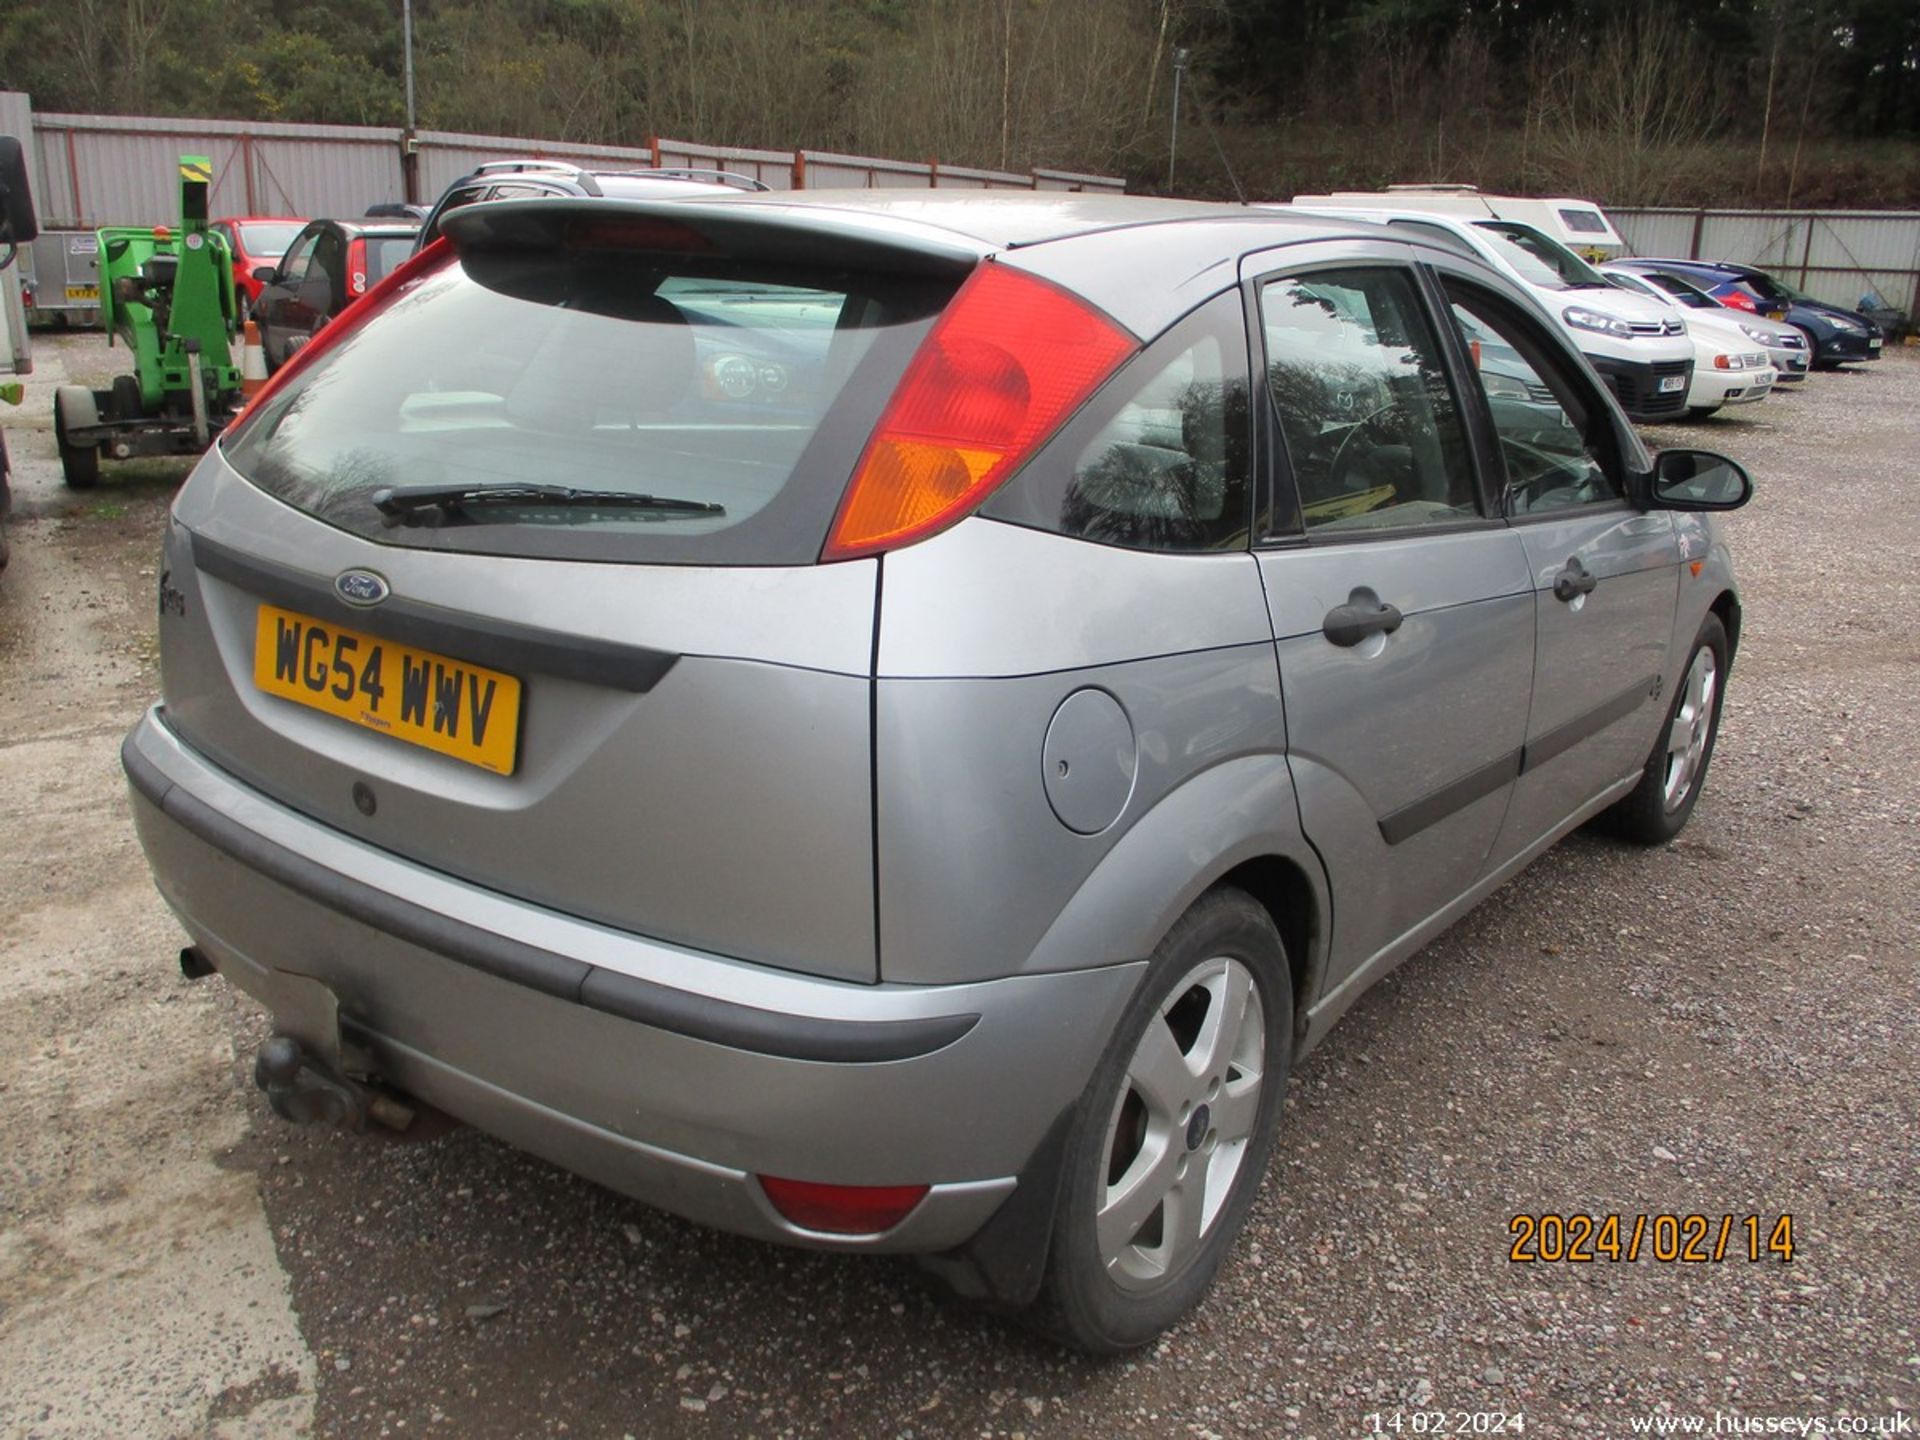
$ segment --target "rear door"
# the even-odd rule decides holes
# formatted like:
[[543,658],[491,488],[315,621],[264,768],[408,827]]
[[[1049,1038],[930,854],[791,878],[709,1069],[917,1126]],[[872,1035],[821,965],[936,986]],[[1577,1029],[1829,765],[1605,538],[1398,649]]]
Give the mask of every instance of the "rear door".
[[1478,363],[1497,453],[1489,459],[1513,533],[1524,546],[1536,619],[1535,683],[1522,771],[1497,852],[1500,859],[1520,853],[1644,762],[1662,708],[1656,703],[1677,600],[1679,556],[1670,514],[1633,509],[1625,495],[1626,440],[1588,372],[1542,324],[1465,275],[1438,271],[1453,321]]
[[1292,765],[1305,831],[1325,860],[1333,894],[1331,984],[1362,978],[1369,961],[1462,895],[1484,873],[1519,768],[1533,665],[1534,610],[1524,550],[1515,534],[1489,511],[1476,470],[1444,336],[1407,247],[1345,242],[1277,252],[1264,273],[1250,256],[1271,414],[1282,443],[1268,533],[1259,555],[1276,643]]

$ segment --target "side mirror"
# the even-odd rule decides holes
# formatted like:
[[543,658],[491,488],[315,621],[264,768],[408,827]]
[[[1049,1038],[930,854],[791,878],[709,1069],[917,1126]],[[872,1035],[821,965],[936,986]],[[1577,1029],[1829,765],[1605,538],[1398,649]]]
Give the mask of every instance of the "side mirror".
[[22,245],[34,240],[39,232],[32,200],[26,156],[21,141],[13,136],[0,136],[0,243]]
[[261,265],[254,268],[250,274],[253,279],[264,284],[271,284],[275,282],[277,271],[275,267],[270,265]]
[[1723,456],[1702,450],[1676,449],[1657,453],[1652,480],[1653,507],[1677,511],[1728,511],[1744,506],[1753,494],[1752,481],[1742,466]]

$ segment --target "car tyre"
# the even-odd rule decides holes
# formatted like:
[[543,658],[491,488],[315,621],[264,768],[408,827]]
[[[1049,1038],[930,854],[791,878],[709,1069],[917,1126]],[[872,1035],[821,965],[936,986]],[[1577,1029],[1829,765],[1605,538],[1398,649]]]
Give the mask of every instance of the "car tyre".
[[1093,1355],[1115,1355],[1148,1343],[1198,1303],[1209,1288],[1250,1209],[1271,1150],[1292,1054],[1293,992],[1285,947],[1267,910],[1241,890],[1223,886],[1199,898],[1163,938],[1079,1105],[1067,1140],[1064,1172],[1043,1287],[1031,1317],[1061,1343]]
[[65,484],[71,489],[80,490],[92,489],[98,484],[100,472],[98,445],[77,445],[69,442],[64,414],[56,398],[55,415],[55,439]]
[[1602,815],[1605,827],[1632,843],[1653,846],[1671,841],[1687,823],[1703,785],[1714,749],[1731,655],[1725,628],[1717,615],[1709,614],[1703,621],[1659,733],[1636,788]]

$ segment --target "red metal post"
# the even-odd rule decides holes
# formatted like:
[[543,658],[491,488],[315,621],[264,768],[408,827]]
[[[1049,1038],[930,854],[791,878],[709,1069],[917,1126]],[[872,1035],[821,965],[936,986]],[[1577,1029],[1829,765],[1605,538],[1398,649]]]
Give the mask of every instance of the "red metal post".
[[791,170],[791,187],[796,190],[806,189],[806,151],[797,149],[794,154]]

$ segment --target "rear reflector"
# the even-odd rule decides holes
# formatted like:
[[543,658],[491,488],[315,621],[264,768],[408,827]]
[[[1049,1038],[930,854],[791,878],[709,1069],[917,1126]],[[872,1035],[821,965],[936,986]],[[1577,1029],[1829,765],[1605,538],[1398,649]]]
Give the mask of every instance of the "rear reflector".
[[833,1234],[878,1234],[892,1228],[907,1216],[930,1190],[928,1185],[894,1186],[848,1186],[799,1181],[762,1175],[758,1181],[777,1211],[790,1222],[804,1229]]
[[902,546],[926,537],[970,514],[1138,348],[1134,338],[1092,307],[1042,280],[990,262],[975,270],[933,327],[901,379],[856,468],[821,559],[847,559]]

